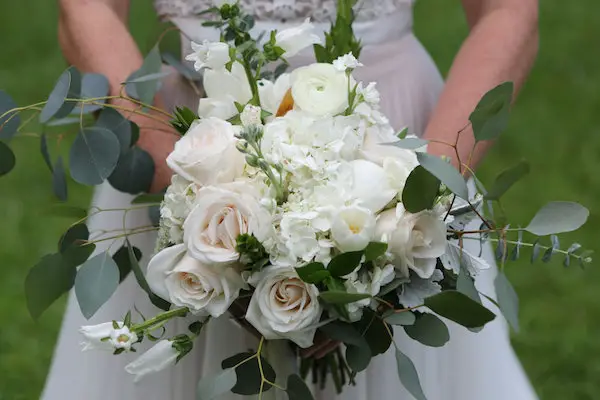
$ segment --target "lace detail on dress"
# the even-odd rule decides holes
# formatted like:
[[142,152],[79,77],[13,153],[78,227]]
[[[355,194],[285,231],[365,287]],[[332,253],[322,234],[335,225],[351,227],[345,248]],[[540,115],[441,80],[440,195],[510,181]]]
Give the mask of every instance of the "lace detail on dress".
[[[270,21],[300,21],[310,17],[313,22],[329,22],[335,17],[335,8],[336,0],[241,0],[240,4],[247,12],[252,13],[257,20]],[[212,6],[214,0],[154,0],[156,11],[160,17],[191,17]],[[358,0],[356,7],[356,21],[370,21],[397,11],[401,7],[412,4],[412,0]]]

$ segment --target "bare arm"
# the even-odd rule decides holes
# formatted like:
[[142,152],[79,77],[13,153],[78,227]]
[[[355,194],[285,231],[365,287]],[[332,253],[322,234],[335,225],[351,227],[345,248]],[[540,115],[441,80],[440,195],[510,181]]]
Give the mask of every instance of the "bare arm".
[[[538,0],[462,0],[463,5],[471,31],[455,59],[438,104],[433,113],[425,133],[426,139],[455,143],[459,131],[466,125],[470,114],[483,94],[502,82],[513,81],[517,92],[529,73],[538,49],[538,29],[537,25],[538,7]],[[458,150],[462,163],[466,164],[475,143],[471,128],[460,134]],[[433,154],[450,156],[457,167],[456,153],[451,147],[438,143],[431,143],[428,150]],[[471,166],[476,167],[492,144],[488,142],[480,142],[472,155]]]
[[[106,76],[110,83],[111,95],[119,95],[122,84],[130,74],[141,66],[143,58],[127,28],[127,22],[129,10],[129,0],[60,0],[59,40],[64,55],[68,62],[83,71],[100,73]],[[172,149],[176,136],[165,123],[161,123],[153,119],[137,115],[126,115],[140,126],[141,130],[139,145],[151,154],[156,164],[156,172],[152,190],[159,190],[168,185],[171,173],[165,163],[166,157]],[[124,101],[116,101],[130,109],[133,105]],[[155,100],[160,107],[160,98]]]

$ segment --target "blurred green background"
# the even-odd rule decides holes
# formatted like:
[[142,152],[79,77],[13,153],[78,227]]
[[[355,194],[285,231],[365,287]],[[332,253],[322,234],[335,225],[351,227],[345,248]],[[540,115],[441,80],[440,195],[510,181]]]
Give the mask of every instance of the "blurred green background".
[[[588,248],[597,247],[600,237],[597,199],[600,192],[600,113],[600,55],[598,51],[600,3],[595,0],[562,1],[542,0],[540,16],[541,50],[537,64],[523,91],[511,118],[510,129],[495,147],[481,169],[480,176],[487,183],[500,171],[525,157],[532,163],[532,173],[508,194],[504,203],[512,222],[525,224],[547,200],[577,200],[592,209],[592,217],[583,230],[563,237],[563,243],[578,241]],[[39,140],[33,136],[14,140],[18,163],[16,170],[0,181],[0,317],[4,324],[0,330],[0,400],[38,399],[48,369],[64,306],[64,299],[54,306],[35,324],[26,312],[23,284],[27,271],[41,256],[54,250],[57,241],[71,221],[48,217],[44,211],[51,200],[50,175],[39,154]],[[509,264],[508,273],[521,297],[521,333],[513,337],[514,345],[541,398],[545,400],[561,399],[600,399],[600,306],[597,284],[600,272],[594,265],[584,271],[576,267],[565,271],[559,261],[533,265],[522,261]],[[0,87],[10,93],[21,106],[43,100],[65,66],[57,44],[57,2],[45,0],[1,0],[0,5]],[[468,30],[458,1],[421,1],[416,7],[416,31],[444,73],[448,70],[453,57]],[[133,34],[143,50],[148,50],[165,27],[156,21],[150,1],[133,0],[131,23]],[[71,183],[70,188],[71,204],[85,207],[90,199],[91,192]]]

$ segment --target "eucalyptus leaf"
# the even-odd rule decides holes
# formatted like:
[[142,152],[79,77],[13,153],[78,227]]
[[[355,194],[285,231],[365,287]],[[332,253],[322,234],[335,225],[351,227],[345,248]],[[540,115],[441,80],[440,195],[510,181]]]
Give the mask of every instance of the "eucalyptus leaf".
[[447,241],[446,251],[440,258],[441,261],[445,268],[452,270],[457,274],[459,274],[461,269],[461,264],[471,275],[475,275],[481,271],[490,268],[489,264],[483,258],[473,255],[463,247],[462,249],[456,242]]
[[366,307],[363,311],[363,318],[354,325],[361,331],[367,342],[371,351],[372,356],[374,357],[378,355],[383,354],[387,351],[392,343],[392,338],[390,334],[393,334],[393,330],[374,312]]
[[76,98],[80,97],[82,80],[80,72],[74,67],[70,67],[61,74],[46,103],[40,114],[40,123],[46,123],[53,118],[62,118],[67,116],[72,111],[76,104],[74,101],[66,101],[67,98]]
[[516,165],[498,175],[492,186],[484,197],[484,199],[491,200],[498,200],[519,180],[529,173],[530,169],[529,163],[525,161],[521,161]]
[[137,281],[139,286],[147,293],[152,304],[161,309],[165,311],[169,310],[171,304],[167,301],[156,295],[152,291],[146,280],[144,273],[141,269],[133,246],[127,240],[125,246],[127,247],[129,256],[129,260],[131,268]]
[[95,126],[112,132],[117,138],[119,142],[121,157],[128,152],[131,146],[132,137],[132,126],[129,120],[128,120],[117,111],[111,108],[106,108],[101,111]]
[[467,200],[469,199],[468,190],[465,179],[454,166],[438,157],[427,153],[417,152],[417,158],[421,166],[424,168],[436,177],[444,184],[455,194],[463,199]]
[[465,267],[462,267],[457,277],[456,290],[464,294],[473,300],[481,304],[481,299],[477,290],[475,286],[474,279],[470,275]]
[[347,275],[351,273],[359,266],[363,256],[362,250],[357,252],[348,252],[340,254],[334,257],[328,264],[327,269],[333,277],[341,277]]
[[197,388],[197,400],[211,400],[216,399],[230,391],[235,386],[237,379],[235,372],[232,368],[229,368],[224,370],[216,376],[205,377],[199,381]]
[[550,202],[538,211],[525,230],[538,236],[542,236],[573,231],[579,228],[586,222],[590,212],[584,207],[577,203],[571,202]]
[[11,110],[15,109],[17,106],[11,97],[4,91],[0,90],[0,118],[0,139],[9,140],[16,134],[19,127],[21,123],[21,119],[19,115],[14,115],[14,113],[9,113],[3,117],[1,116]]
[[495,279],[494,284],[497,298],[497,302],[501,312],[515,332],[519,332],[519,320],[518,316],[519,304],[519,300],[516,292],[505,274],[501,271],[499,271]]
[[81,223],[72,226],[62,235],[60,240],[58,246],[60,253],[65,253],[70,247],[75,246],[80,246],[86,242],[89,238],[89,230],[86,224]]
[[514,88],[513,82],[506,82],[499,85],[485,94],[479,102],[469,118],[472,124],[474,134],[476,141],[493,140],[497,139],[502,132],[507,128],[510,109]]
[[406,280],[401,278],[396,278],[391,282],[383,287],[381,289],[378,295],[379,296],[381,297],[386,295],[394,291],[398,288],[404,283],[406,283]]
[[416,320],[415,314],[409,311],[403,312],[395,312],[389,315],[384,318],[385,322],[391,325],[409,326],[415,324]]
[[202,75],[194,69],[190,67],[186,64],[182,62],[179,58],[170,53],[164,52],[166,53],[162,53],[162,60],[168,65],[172,67],[179,73],[187,79],[192,80],[198,81],[202,81]]
[[155,46],[147,55],[141,67],[130,75],[127,80],[126,86],[126,90],[129,95],[140,100],[141,101],[146,104],[152,104],[155,96],[159,89],[161,83],[159,79],[154,79],[143,81],[139,81],[141,78],[154,75],[160,73],[162,66],[162,62],[159,51],[158,46]]
[[294,374],[289,376],[287,380],[287,384],[286,391],[289,400],[313,400],[314,398],[311,392],[306,384],[303,379],[299,376]]
[[335,305],[343,305],[353,303],[365,299],[372,297],[368,294],[350,293],[339,291],[326,291],[320,293],[320,298],[327,303]]
[[72,178],[79,183],[86,185],[96,185],[100,184],[111,175],[117,164],[119,157],[120,149],[119,142],[115,135],[110,131],[106,129],[98,127],[89,127],[80,131],[72,145],[70,152],[70,170]]
[[77,116],[79,117],[68,117],[57,119],[50,120],[46,125],[49,126],[57,126],[72,125],[81,123],[81,117]]
[[161,204],[164,198],[164,193],[146,193],[144,194],[139,195],[133,199],[131,203],[134,204]]
[[378,258],[384,255],[388,247],[387,243],[377,242],[370,242],[364,251],[365,258],[365,262],[375,261]]
[[40,137],[40,151],[42,155],[44,161],[48,167],[51,172],[53,171],[53,164],[49,153],[47,139],[46,135],[43,132]]
[[[231,390],[233,393],[247,396],[255,395],[260,392],[261,384],[261,375],[257,357],[244,363],[235,368],[235,372],[237,377],[237,383]],[[221,365],[223,369],[230,368],[252,357],[254,353],[247,352],[241,353],[222,361]],[[264,357],[261,356],[261,364],[265,378],[271,382],[275,382],[276,378],[276,373]],[[263,386],[263,393],[271,389],[271,385],[265,383]]]
[[81,102],[73,109],[72,114],[87,114],[101,109],[106,101],[107,100],[98,98],[106,97],[109,93],[109,84],[108,80],[104,75],[96,73],[85,73],[82,78],[81,93],[79,97],[80,99],[85,100],[94,99],[94,102],[100,104],[93,104]]
[[[113,260],[114,260],[119,270],[119,278],[120,282],[124,281],[129,274],[132,270],[131,261],[129,255],[129,249],[123,245],[113,256]],[[142,259],[142,254],[140,250],[136,247],[132,247],[132,251],[138,263]]]
[[442,347],[448,342],[450,338],[448,329],[444,322],[434,315],[433,314],[425,313],[420,316],[412,326],[404,326],[404,330],[408,336],[424,345],[432,347]]
[[68,193],[66,177],[66,173],[63,164],[62,157],[59,155],[53,169],[52,184],[54,193],[57,198],[61,201],[67,201],[68,197]]
[[411,137],[409,138],[405,138],[398,141],[387,143],[385,144],[404,149],[416,150],[425,146],[429,143],[427,140]]
[[149,192],[154,175],[155,167],[153,159],[147,152],[136,146],[126,152],[119,160],[116,167],[108,179],[111,185],[119,191],[131,194],[138,194],[142,192]]
[[542,247],[539,242],[539,239],[536,239],[536,240],[533,244],[531,259],[531,263],[535,262],[538,257]]
[[431,173],[421,166],[417,166],[409,175],[402,193],[402,202],[406,210],[412,213],[417,213],[423,210],[432,209],[440,188],[440,180]]
[[85,318],[90,319],[107,300],[112,296],[119,284],[119,268],[107,251],[92,258],[82,265],[78,271],[75,281],[75,291],[80,309]]
[[396,349],[396,359],[399,378],[403,385],[412,395],[417,400],[427,400],[424,394],[419,378],[418,374],[414,365],[410,358],[404,354],[398,349]]
[[495,318],[495,314],[476,301],[461,292],[455,291],[445,291],[431,297],[425,299],[424,305],[439,315],[451,320],[467,328],[478,328],[483,326]]
[[9,148],[7,144],[1,141],[0,142],[0,176],[6,175],[14,168],[16,163],[16,159],[13,151]]
[[360,372],[366,369],[370,363],[372,356],[371,351],[369,346],[366,342],[360,346],[352,345],[347,345],[345,354],[348,365],[354,372]]
[[319,328],[327,337],[333,340],[339,341],[343,343],[358,346],[365,344],[367,344],[365,339],[361,333],[356,327],[351,324],[345,322],[339,321],[334,321]]

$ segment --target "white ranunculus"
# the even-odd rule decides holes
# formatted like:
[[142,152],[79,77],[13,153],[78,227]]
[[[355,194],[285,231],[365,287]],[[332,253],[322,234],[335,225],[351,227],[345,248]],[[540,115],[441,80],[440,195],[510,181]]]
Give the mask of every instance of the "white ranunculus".
[[277,78],[274,82],[267,80],[259,80],[258,85],[259,95],[262,107],[267,111],[274,115],[276,114],[287,92],[290,88],[291,82],[290,80],[291,74],[284,73]]
[[345,72],[349,69],[354,69],[358,67],[363,66],[354,56],[351,52],[339,57],[335,60],[334,60],[332,64],[337,70],[341,72]]
[[229,45],[223,42],[211,42],[205,40],[200,44],[191,41],[191,47],[194,52],[186,57],[186,60],[194,62],[194,67],[198,72],[204,68],[207,68],[217,70],[224,68],[227,63],[230,62]]
[[246,104],[252,97],[252,93],[249,82],[243,67],[239,62],[234,62],[231,69],[231,72],[226,69],[214,70],[205,70],[203,78],[203,86],[206,97],[199,100],[198,115],[202,118],[215,117],[226,120],[238,114],[238,110],[235,106],[235,102],[242,104]]
[[284,56],[287,57],[292,57],[304,49],[315,44],[320,42],[320,38],[315,32],[315,27],[307,17],[303,24],[277,32],[275,39],[276,45],[280,47],[285,51]]
[[212,117],[195,121],[187,133],[176,143],[173,151],[167,158],[167,163],[172,170],[186,179],[202,186],[231,182],[242,174],[245,163],[243,155],[236,149],[235,127],[228,122]]
[[346,74],[337,70],[332,64],[318,63],[299,68],[292,72],[291,80],[292,96],[294,100],[295,108],[305,111],[312,115],[326,117],[342,113],[348,106],[348,78]]
[[319,292],[316,286],[303,282],[292,267],[288,268],[271,266],[265,269],[251,278],[251,284],[255,284],[256,288],[252,296],[246,315],[246,320],[252,324],[267,340],[288,339],[305,349],[313,344],[313,340],[322,311],[318,298]]
[[217,187],[204,187],[198,191],[195,206],[184,223],[184,242],[191,257],[209,265],[219,265],[235,263],[240,258],[236,248],[238,235],[251,234],[257,237],[258,241],[263,241],[272,227],[271,215],[260,203],[255,188],[246,182],[234,182],[234,183]]
[[399,203],[395,209],[388,210],[378,216],[376,236],[388,244],[388,251],[393,254],[396,267],[403,276],[408,276],[409,269],[414,271],[419,277],[426,279],[431,276],[436,266],[436,259],[444,254],[446,250],[446,226],[432,211],[423,211],[414,215],[406,211]]
[[331,228],[331,235],[337,246],[343,252],[361,251],[372,241],[375,231],[375,218],[372,212],[365,208],[354,206],[352,207],[346,207],[342,209],[334,216]]
[[370,210],[371,212],[376,213],[382,209],[396,196],[397,192],[390,187],[386,174],[383,168],[371,162],[364,160],[355,160],[350,163],[353,173],[353,179],[351,193],[352,198],[357,199],[360,205]]
[[262,125],[261,112],[262,112],[261,108],[250,104],[247,104],[240,115],[240,119],[243,126]]
[[89,326],[82,326],[79,331],[83,335],[84,339],[82,343],[82,351],[93,350],[110,350],[121,349],[130,350],[132,345],[137,342],[138,338],[136,334],[126,327],[123,322],[117,322],[118,329],[115,329],[112,322],[108,322],[97,325]]
[[193,312],[200,315],[209,315],[217,317],[225,313],[229,307],[238,296],[240,289],[246,286],[239,274],[233,266],[214,267],[208,266],[189,255],[186,251],[185,245],[181,244],[167,248],[160,252],[151,259],[147,268],[146,279],[153,292],[157,295],[180,307],[187,307]]
[[134,382],[137,382],[149,374],[161,371],[171,366],[175,365],[179,352],[173,347],[173,343],[168,340],[161,340],[146,352],[125,367],[126,372],[135,375]]

